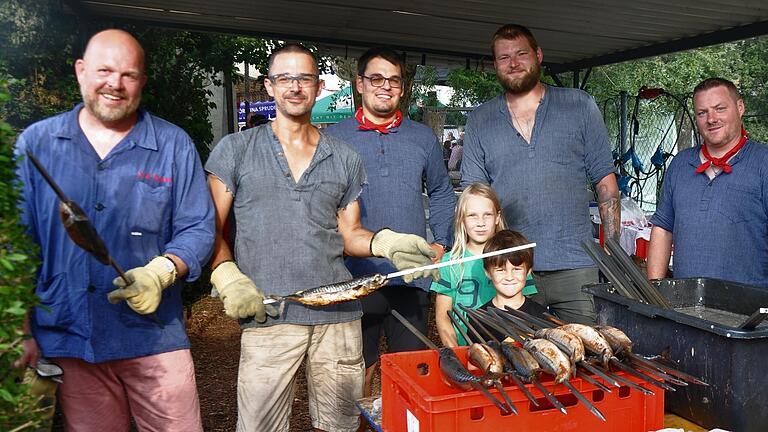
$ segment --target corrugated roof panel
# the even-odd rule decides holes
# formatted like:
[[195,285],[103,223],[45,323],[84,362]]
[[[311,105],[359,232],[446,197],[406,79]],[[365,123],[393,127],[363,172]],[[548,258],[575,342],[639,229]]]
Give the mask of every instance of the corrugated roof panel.
[[[488,1],[479,0],[411,1],[395,0],[383,3],[370,3],[348,0],[255,2],[226,0],[163,0],[117,0],[95,1],[83,0],[78,2],[87,13],[95,16],[137,20],[204,30],[221,31],[308,41],[335,46],[365,47],[377,44],[391,45],[416,53],[424,52],[433,57],[481,58],[489,56],[488,44],[493,33],[502,23],[515,22],[531,28],[543,49],[547,63],[586,65],[614,61],[705,44],[768,32],[768,1],[709,0],[647,1],[614,0]],[[724,36],[713,37],[712,32],[720,32]]]

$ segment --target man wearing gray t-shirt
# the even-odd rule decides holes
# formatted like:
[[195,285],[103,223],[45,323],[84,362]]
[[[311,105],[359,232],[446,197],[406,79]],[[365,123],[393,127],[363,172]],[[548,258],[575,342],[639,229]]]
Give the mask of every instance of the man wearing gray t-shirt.
[[[288,430],[295,374],[305,357],[312,423],[316,430],[355,431],[358,425],[358,414],[353,402],[361,396],[364,370],[360,326],[361,309],[358,301],[318,307],[287,302],[279,317],[275,308],[263,304],[265,294],[283,296],[302,290],[351,279],[342,255],[385,257],[400,270],[430,263],[435,252],[422,237],[383,229],[374,234],[361,226],[358,197],[366,180],[362,163],[357,153],[344,142],[322,133],[310,123],[311,109],[322,88],[314,55],[302,45],[289,44],[275,50],[270,56],[266,90],[275,99],[277,114],[274,122],[225,137],[214,149],[206,165],[210,188],[216,210],[217,235],[212,262],[211,281],[221,296],[227,315],[240,320],[243,329],[238,377],[238,431],[267,431]],[[231,208],[234,212],[237,232],[233,253],[222,237],[222,228]],[[426,271],[412,274],[412,278],[426,276]]]
[[587,180],[592,185],[597,197],[605,237],[618,238],[620,222],[620,205],[618,189],[613,167],[611,151],[602,117],[593,99],[582,90],[553,87],[540,82],[543,54],[531,32],[525,27],[510,24],[501,27],[494,35],[492,44],[496,74],[505,91],[502,95],[483,104],[472,113],[467,123],[461,170],[462,185],[481,182],[491,185],[498,195],[509,227],[520,232],[537,244],[533,278],[540,293],[533,299],[547,306],[566,322],[593,323],[595,318],[592,297],[580,291],[583,284],[597,282],[597,269],[581,247],[583,241],[593,241],[587,206],[592,195],[586,188]]

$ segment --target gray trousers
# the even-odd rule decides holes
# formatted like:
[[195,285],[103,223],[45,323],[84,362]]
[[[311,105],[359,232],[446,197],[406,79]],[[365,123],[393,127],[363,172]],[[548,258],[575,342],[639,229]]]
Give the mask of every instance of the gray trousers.
[[566,270],[534,272],[533,276],[538,292],[532,299],[543,306],[547,306],[557,317],[566,322],[594,325],[596,321],[593,299],[591,295],[580,291],[584,284],[598,283],[598,271],[595,267]]

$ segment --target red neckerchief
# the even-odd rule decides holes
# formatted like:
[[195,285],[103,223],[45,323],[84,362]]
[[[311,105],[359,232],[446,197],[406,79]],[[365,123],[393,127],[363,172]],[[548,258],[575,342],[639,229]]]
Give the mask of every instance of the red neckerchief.
[[712,165],[721,168],[726,173],[732,172],[732,167],[728,164],[728,160],[738,152],[745,144],[749,135],[742,126],[741,133],[741,138],[737,145],[727,152],[726,154],[719,158],[712,157],[709,153],[706,144],[702,145],[702,153],[706,160],[697,167],[696,173],[701,173],[703,172]]
[[377,131],[382,134],[388,134],[390,128],[397,128],[401,124],[402,120],[402,114],[400,110],[396,112],[394,120],[392,122],[385,124],[377,124],[372,122],[364,116],[362,106],[356,110],[355,117],[359,124],[358,129],[363,130],[373,130]]

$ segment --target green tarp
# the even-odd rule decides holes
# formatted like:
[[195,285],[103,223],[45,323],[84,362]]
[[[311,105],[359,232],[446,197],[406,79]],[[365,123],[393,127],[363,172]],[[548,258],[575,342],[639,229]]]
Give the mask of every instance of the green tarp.
[[324,97],[316,101],[311,114],[311,123],[315,124],[324,123],[336,123],[353,116],[351,87],[346,87],[337,92]]

